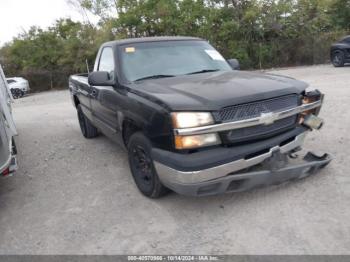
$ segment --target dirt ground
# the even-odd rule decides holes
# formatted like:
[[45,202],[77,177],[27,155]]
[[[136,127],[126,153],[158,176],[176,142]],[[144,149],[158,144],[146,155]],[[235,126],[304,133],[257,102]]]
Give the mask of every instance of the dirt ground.
[[321,115],[326,121],[325,128],[309,135],[306,147],[315,152],[328,152],[334,155],[334,161],[318,175],[299,181],[242,193],[200,198],[189,198],[173,193],[160,200],[150,200],[140,194],[134,184],[128,166],[126,154],[116,145],[103,136],[90,140],[84,139],[80,132],[75,110],[71,103],[68,91],[47,92],[28,96],[15,102],[13,111],[19,134],[17,138],[19,169],[15,176],[0,179],[0,254],[236,254],[350,254],[350,135],[350,67],[334,68],[328,65],[277,70],[272,73],[292,76],[310,83],[312,87],[318,88],[327,95]]

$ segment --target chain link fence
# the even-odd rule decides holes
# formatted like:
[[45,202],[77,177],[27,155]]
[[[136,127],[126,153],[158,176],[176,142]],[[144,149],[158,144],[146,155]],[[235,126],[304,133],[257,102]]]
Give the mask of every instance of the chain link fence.
[[37,92],[50,90],[55,89],[63,89],[68,88],[68,80],[69,76],[71,73],[70,72],[58,71],[43,71],[45,70],[36,71],[32,70],[34,71],[26,71],[21,74],[21,76],[28,80],[31,88],[32,92]]

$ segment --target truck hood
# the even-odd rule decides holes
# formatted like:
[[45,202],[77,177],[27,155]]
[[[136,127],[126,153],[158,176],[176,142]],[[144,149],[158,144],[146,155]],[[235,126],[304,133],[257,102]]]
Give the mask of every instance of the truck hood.
[[269,74],[237,71],[220,71],[222,72],[207,73],[166,78],[151,80],[147,80],[134,83],[129,86],[136,94],[161,104],[173,111],[215,111],[227,106],[235,105],[255,101],[291,94],[300,94],[307,88],[307,84],[292,78]]

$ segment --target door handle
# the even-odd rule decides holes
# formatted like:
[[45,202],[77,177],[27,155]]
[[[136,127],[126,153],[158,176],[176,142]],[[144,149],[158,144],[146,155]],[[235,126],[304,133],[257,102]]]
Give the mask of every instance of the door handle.
[[93,92],[90,94],[94,97],[98,96],[97,95],[97,91],[95,89],[91,91]]

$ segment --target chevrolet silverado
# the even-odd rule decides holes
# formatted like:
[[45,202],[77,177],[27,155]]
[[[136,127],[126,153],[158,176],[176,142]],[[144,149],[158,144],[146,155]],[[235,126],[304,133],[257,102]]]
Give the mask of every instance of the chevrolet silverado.
[[317,90],[306,91],[308,84],[291,78],[269,74],[239,71],[239,63],[236,59],[225,60],[222,55],[205,40],[189,37],[151,37],[149,38],[127,39],[104,43],[98,52],[93,71],[88,74],[72,75],[69,80],[69,87],[83,136],[87,138],[94,138],[101,132],[127,149],[131,173],[138,188],[145,195],[152,198],[160,197],[171,189],[179,194],[201,196],[242,191],[257,187],[278,184],[286,181],[303,178],[326,166],[332,160],[329,154],[317,155],[310,152],[299,158],[297,152],[301,149],[305,136],[311,131],[321,128],[323,121],[318,115],[323,102],[323,94]]

